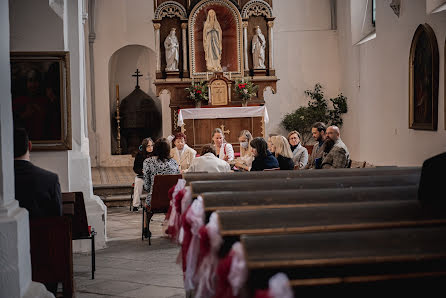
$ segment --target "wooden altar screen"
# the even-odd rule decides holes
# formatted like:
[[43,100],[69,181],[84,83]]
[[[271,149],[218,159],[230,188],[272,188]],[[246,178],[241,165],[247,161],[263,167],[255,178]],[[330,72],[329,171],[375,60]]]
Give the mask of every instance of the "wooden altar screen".
[[211,142],[211,135],[214,128],[221,128],[225,135],[226,140],[233,145],[235,152],[239,152],[240,148],[238,139],[240,131],[245,129],[250,131],[254,137],[264,137],[264,123],[268,121],[268,117],[266,107],[262,106],[254,107],[241,107],[219,108],[186,109],[180,111],[178,125],[187,136],[187,144],[199,152],[202,146]]

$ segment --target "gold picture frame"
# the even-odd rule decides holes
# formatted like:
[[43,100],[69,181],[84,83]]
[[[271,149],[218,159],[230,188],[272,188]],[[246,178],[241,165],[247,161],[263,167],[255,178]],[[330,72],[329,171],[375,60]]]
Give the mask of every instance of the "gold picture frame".
[[59,52],[11,52],[11,86],[14,126],[26,128],[34,151],[45,150],[72,150],[71,113],[69,52],[61,51]]

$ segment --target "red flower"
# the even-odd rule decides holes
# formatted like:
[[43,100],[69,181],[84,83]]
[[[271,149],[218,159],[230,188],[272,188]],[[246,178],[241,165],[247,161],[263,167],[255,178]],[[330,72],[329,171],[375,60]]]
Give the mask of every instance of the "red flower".
[[202,92],[199,90],[197,90],[197,93],[201,94]]

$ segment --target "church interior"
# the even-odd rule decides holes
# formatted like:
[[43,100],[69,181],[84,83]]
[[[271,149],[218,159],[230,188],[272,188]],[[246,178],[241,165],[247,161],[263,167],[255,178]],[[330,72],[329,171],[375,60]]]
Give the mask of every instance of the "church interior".
[[[294,297],[302,293],[382,291],[387,288],[415,290],[446,282],[445,202],[442,187],[446,176],[440,171],[446,163],[446,0],[0,0],[1,23],[0,72],[1,96],[0,109],[0,297]],[[36,218],[17,196],[38,197],[32,190],[39,182],[19,182],[17,163],[24,156],[26,162],[56,175],[61,216]],[[26,133],[25,155],[17,153],[17,129]],[[197,164],[207,156],[214,158],[215,171],[205,170]],[[306,153],[304,160],[296,161],[296,149]],[[163,144],[169,144],[168,157],[163,157]],[[275,166],[267,166],[268,155],[277,162]],[[176,165],[172,171],[165,170],[170,160]],[[158,161],[166,164],[163,169],[154,168]],[[285,171],[284,158],[292,165]]]

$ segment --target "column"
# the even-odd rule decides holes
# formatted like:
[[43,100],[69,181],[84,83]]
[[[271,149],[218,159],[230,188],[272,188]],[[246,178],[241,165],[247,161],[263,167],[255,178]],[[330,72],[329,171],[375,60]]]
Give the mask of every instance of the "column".
[[243,21],[243,33],[244,51],[244,68],[245,72],[247,72],[249,71],[248,56],[248,48],[247,31],[248,23],[247,21]]
[[274,58],[273,38],[273,31],[274,21],[268,21],[269,39],[269,68],[270,70],[274,70],[274,61],[273,56]]
[[187,23],[183,23],[181,24],[182,32],[182,37],[183,55],[183,77],[187,72],[187,67],[188,63],[187,54],[187,30],[186,32],[187,27]]
[[159,23],[155,23],[153,24],[155,31],[155,42],[156,60],[156,72],[161,72],[161,64],[160,45],[160,30],[161,24]]
[[43,284],[32,282],[31,277],[31,261],[30,252],[29,221],[28,212],[24,209],[19,207],[18,201],[15,198],[14,190],[13,143],[13,128],[12,111],[10,87],[11,85],[10,62],[9,1],[5,0],[0,0],[0,37],[2,41],[0,45],[0,155],[0,297],[55,297],[47,291]]

